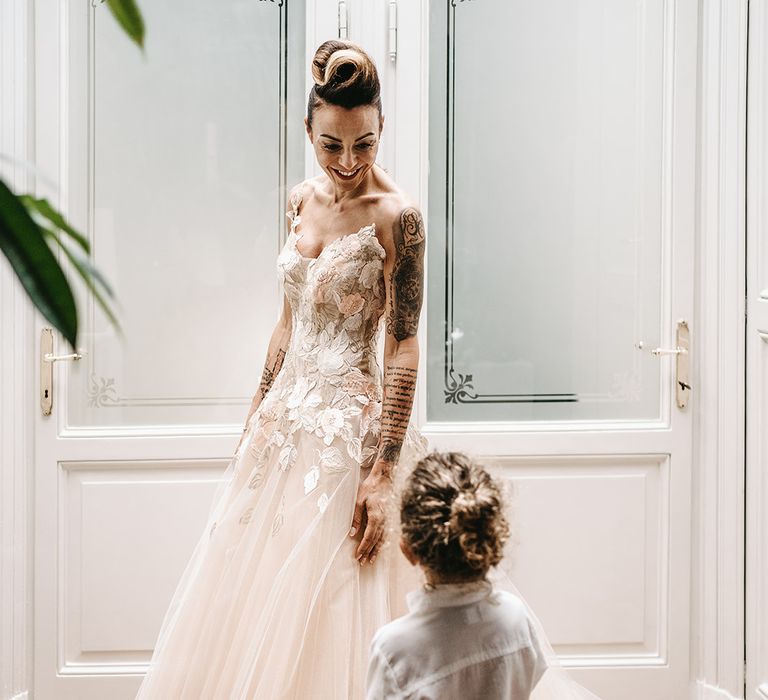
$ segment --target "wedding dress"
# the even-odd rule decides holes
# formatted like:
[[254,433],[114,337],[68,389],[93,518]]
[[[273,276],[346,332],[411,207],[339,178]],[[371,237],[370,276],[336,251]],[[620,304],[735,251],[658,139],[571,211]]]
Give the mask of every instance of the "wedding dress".
[[[162,623],[155,649],[136,700],[350,700],[363,699],[370,641],[377,628],[406,611],[406,593],[420,584],[418,574],[398,551],[396,529],[374,563],[361,566],[353,556],[361,535],[348,537],[359,483],[368,475],[377,452],[383,396],[377,344],[385,304],[384,251],[371,224],[335,239],[314,258],[305,257],[297,249],[300,195],[291,199],[289,236],[277,260],[278,273],[292,310],[292,333],[283,364],[266,396],[248,422],[246,433],[215,492],[205,528],[182,575]],[[426,440],[409,425],[397,469],[398,483],[427,449]],[[547,698],[594,697],[565,693],[578,688],[562,673]]]

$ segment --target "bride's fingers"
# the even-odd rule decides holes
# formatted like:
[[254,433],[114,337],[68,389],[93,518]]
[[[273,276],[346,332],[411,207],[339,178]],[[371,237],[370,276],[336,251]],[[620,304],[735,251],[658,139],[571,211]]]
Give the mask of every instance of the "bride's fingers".
[[356,501],[355,506],[351,528],[349,533],[350,537],[354,537],[360,529],[361,524],[363,515],[364,505],[364,501],[358,498]]
[[379,540],[383,530],[377,518],[372,518],[369,512],[367,522],[363,538],[359,545],[355,556],[362,564],[369,557],[371,550]]
[[381,550],[384,540],[384,534],[383,529],[381,535],[378,541],[372,549],[369,558],[370,563],[372,564],[375,562],[376,558]]
[[[380,525],[375,524],[366,528],[366,534],[361,545],[359,550],[360,554],[358,558],[362,564],[371,560],[371,556],[383,538],[384,530]],[[362,547],[365,543],[366,547]]]
[[375,535],[375,524],[369,519],[365,529],[363,537],[357,548],[355,556],[361,563],[364,561],[375,541],[374,539]]

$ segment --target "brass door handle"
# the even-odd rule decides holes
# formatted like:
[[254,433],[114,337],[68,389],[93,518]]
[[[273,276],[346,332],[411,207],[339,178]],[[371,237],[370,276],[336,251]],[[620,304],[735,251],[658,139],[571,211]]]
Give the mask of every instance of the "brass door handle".
[[676,355],[676,398],[677,406],[682,409],[687,408],[688,397],[692,388],[689,382],[689,359],[690,333],[687,321],[680,319],[677,324],[676,343],[676,348],[656,348],[650,351],[654,356],[659,357],[665,355]]
[[54,355],[53,350],[54,337],[52,328],[43,328],[41,331],[40,350],[40,394],[41,406],[43,415],[50,415],[52,411],[53,401],[53,366],[55,362],[62,361],[77,361],[83,358],[85,353],[81,351],[62,355]]
[[52,363],[57,361],[70,360],[79,360],[84,357],[84,353],[75,352],[70,354],[64,355],[54,355],[51,353],[46,353],[43,357],[43,361]]
[[672,349],[656,348],[651,350],[651,354],[655,356],[665,355],[682,354],[687,354],[687,349],[679,347]]

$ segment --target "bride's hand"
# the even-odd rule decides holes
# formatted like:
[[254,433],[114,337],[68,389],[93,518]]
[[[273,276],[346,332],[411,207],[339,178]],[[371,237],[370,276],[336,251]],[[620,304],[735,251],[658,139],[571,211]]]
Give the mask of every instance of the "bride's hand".
[[380,474],[375,467],[366,479],[362,481],[359,487],[356,501],[350,536],[354,537],[360,529],[364,511],[366,516],[366,523],[363,537],[356,550],[355,557],[362,564],[374,562],[384,540],[388,506],[393,490],[392,480],[388,477]]

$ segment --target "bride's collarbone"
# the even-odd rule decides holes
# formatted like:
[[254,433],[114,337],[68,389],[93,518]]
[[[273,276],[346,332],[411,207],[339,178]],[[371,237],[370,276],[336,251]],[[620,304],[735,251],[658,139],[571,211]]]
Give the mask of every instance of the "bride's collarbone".
[[301,235],[304,240],[315,242],[320,245],[324,245],[336,238],[358,230],[372,223],[375,219],[368,210],[361,209],[343,216],[316,216],[311,213],[300,212],[300,220],[297,227],[297,234]]

